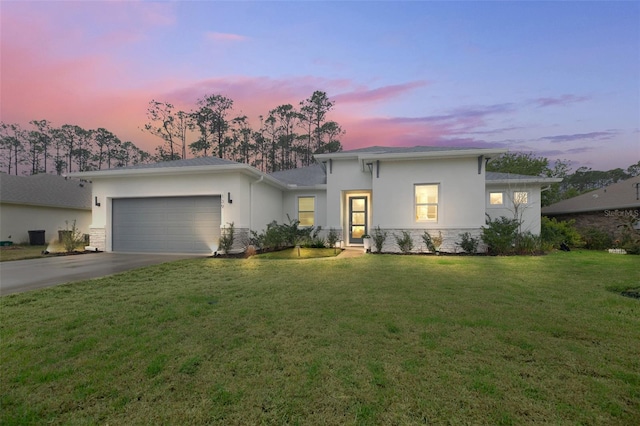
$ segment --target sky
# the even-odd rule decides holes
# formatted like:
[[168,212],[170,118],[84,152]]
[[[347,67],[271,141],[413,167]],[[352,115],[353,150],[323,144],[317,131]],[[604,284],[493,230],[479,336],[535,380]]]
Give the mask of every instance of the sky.
[[75,124],[87,129],[104,128],[150,152],[162,141],[141,130],[147,122],[146,113],[150,100],[169,102],[186,111],[194,109],[198,99],[215,93],[234,100],[234,115],[247,115],[257,127],[258,117],[283,104],[297,105],[319,89],[336,103],[330,117],[347,131],[341,140],[345,150],[369,146],[463,146],[506,149],[570,161],[573,169],[584,166],[599,170],[626,168],[640,160],[640,2],[594,1],[496,1],[328,2],[324,1],[238,2],[196,1],[4,1],[0,1],[0,121],[28,126],[28,121],[47,119],[55,126]]

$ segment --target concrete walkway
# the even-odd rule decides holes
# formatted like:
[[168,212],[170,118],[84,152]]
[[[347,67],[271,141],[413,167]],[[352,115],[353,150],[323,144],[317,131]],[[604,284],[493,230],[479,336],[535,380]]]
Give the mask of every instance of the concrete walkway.
[[336,257],[341,258],[351,258],[360,257],[366,254],[363,248],[355,247],[349,247],[351,248],[346,248]]

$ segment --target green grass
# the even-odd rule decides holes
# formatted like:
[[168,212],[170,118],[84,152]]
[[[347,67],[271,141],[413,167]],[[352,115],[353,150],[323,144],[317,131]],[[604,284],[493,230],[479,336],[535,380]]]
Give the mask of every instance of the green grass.
[[0,298],[0,424],[427,424],[639,424],[640,414],[640,302],[609,290],[635,287],[640,280],[639,257],[574,251],[537,257],[459,257],[371,255],[350,259],[332,258],[303,261],[251,259],[194,259],[154,266],[109,277]]
[[331,248],[291,248],[288,249],[265,253],[256,255],[256,258],[267,259],[308,259],[329,257],[333,257],[338,255],[341,251]]
[[10,246],[0,247],[0,262],[18,260],[37,258],[44,257],[42,252],[47,249],[47,246],[15,245]]

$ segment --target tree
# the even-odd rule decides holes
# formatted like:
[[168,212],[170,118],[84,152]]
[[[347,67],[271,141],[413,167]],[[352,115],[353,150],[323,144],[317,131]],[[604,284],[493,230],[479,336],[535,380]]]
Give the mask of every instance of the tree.
[[23,163],[24,149],[24,144],[26,137],[25,132],[18,124],[10,124],[0,123],[0,132],[2,151],[2,156],[5,168],[7,166],[7,173],[11,175],[12,167],[15,175],[18,175],[18,165]]
[[[335,152],[341,150],[341,144],[336,138],[344,133],[337,123],[330,124],[326,122],[327,115],[334,106],[334,102],[329,100],[326,93],[322,91],[315,91],[310,98],[300,102],[300,121],[305,130],[306,144],[306,150],[302,160],[302,166],[310,165],[312,161],[312,154],[323,152]],[[330,148],[325,146],[331,144]]]
[[158,157],[163,159],[159,161],[169,161],[179,159],[180,155],[175,152],[175,146],[181,135],[180,127],[176,119],[176,115],[173,104],[153,100],[149,102],[147,113],[147,117],[151,121],[144,126],[144,130],[162,139],[168,147],[168,152],[163,148],[161,151],[162,155]]

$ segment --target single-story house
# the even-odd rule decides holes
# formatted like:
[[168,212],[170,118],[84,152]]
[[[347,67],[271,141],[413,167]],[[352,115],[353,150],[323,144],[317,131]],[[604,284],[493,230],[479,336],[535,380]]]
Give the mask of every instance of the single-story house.
[[522,229],[540,233],[540,191],[555,179],[486,173],[486,162],[506,151],[501,149],[426,147],[371,147],[362,149],[315,155],[316,164],[308,167],[266,174],[248,165],[212,157],[198,158],[71,174],[93,182],[93,219],[90,229],[91,245],[101,250],[127,252],[182,252],[211,253],[217,251],[222,228],[234,223],[238,251],[251,231],[262,232],[271,221],[288,222],[288,218],[300,220],[300,226],[314,226],[338,231],[345,246],[363,246],[363,236],[378,227],[389,234],[383,251],[398,251],[393,234],[408,230],[414,239],[415,252],[426,250],[421,237],[425,231],[443,234],[442,251],[455,251],[460,233],[469,232],[478,238],[487,215],[517,217],[523,221]]
[[632,178],[558,202],[543,208],[542,215],[555,218],[562,221],[575,220],[575,227],[579,230],[584,231],[590,228],[596,228],[608,233],[614,238],[621,230],[620,225],[627,221],[635,221],[636,229],[640,229],[640,175]]
[[75,220],[76,226],[81,232],[88,233],[92,218],[91,200],[92,192],[91,183],[55,175],[43,174],[28,176],[19,176],[4,174],[0,176],[0,240],[16,243],[28,243],[30,239],[29,231],[44,231],[44,240],[48,243],[58,239],[58,231],[70,228]]

